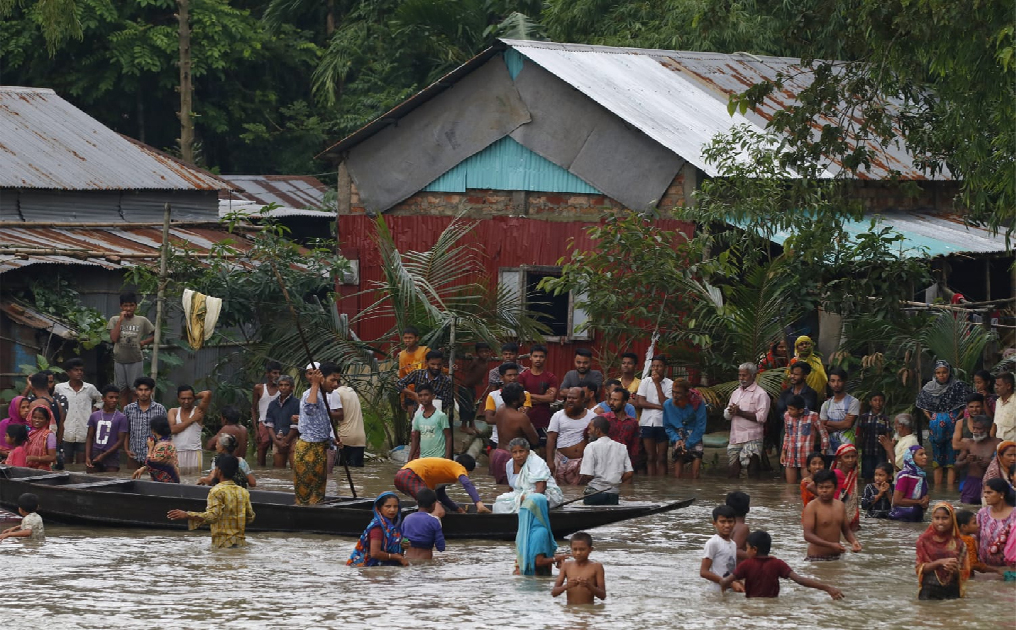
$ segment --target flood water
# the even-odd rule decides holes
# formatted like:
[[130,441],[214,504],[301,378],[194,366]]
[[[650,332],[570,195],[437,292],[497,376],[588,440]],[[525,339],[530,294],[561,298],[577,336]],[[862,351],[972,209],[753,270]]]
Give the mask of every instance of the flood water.
[[[248,534],[248,549],[211,550],[207,532],[157,532],[69,527],[46,523],[48,540],[39,546],[8,540],[0,543],[0,564],[7,596],[0,610],[0,628],[341,628],[626,628],[1016,628],[1016,587],[1011,583],[970,580],[966,599],[947,602],[918,602],[914,567],[916,538],[926,525],[863,520],[859,537],[865,550],[837,562],[807,564],[799,520],[800,502],[797,489],[776,481],[731,481],[713,477],[696,481],[640,478],[621,500],[672,500],[696,496],[693,507],[592,531],[595,548],[592,558],[605,564],[608,598],[605,603],[571,609],[550,595],[553,579],[512,577],[514,548],[511,542],[455,541],[435,561],[402,568],[351,569],[344,566],[355,540],[307,534]],[[778,600],[746,600],[742,594],[705,594],[706,581],[698,576],[702,547],[712,532],[709,513],[728,491],[742,488],[753,497],[748,526],[767,529],[774,537],[773,554],[787,561],[798,573],[837,585],[847,598],[835,603],[827,594],[784,581]],[[389,489],[397,467],[385,461],[354,471],[359,494],[370,495]],[[292,490],[286,472],[255,469],[261,489]],[[499,492],[479,466],[473,477],[482,496],[492,498]],[[579,488],[565,488],[567,497],[580,496]],[[328,491],[339,490],[334,477]]]

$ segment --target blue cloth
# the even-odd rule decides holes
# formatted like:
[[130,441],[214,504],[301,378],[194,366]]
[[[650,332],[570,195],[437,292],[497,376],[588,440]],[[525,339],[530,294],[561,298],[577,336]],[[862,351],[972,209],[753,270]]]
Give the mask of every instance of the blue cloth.
[[407,516],[404,520],[402,526],[403,536],[409,539],[413,548],[424,549],[436,549],[441,552],[445,551],[445,541],[441,521],[430,513],[418,511]]
[[[595,408],[595,412],[599,415],[610,412],[611,410],[607,402],[600,402]],[[628,417],[635,418],[636,416],[636,408],[630,403],[625,403],[625,413]]]
[[[924,449],[919,445],[913,445],[905,452],[901,470],[897,475],[894,487],[901,490],[906,494],[905,498],[917,500],[921,499],[928,494],[928,485],[926,479],[926,472],[915,463],[914,456],[916,452]],[[920,505],[908,507],[893,507],[889,515],[889,519],[909,522],[923,522],[924,510]]]
[[533,575],[537,574],[536,561],[537,555],[542,555],[547,558],[553,558],[557,550],[557,544],[553,536],[549,523],[549,512],[547,496],[537,493],[530,493],[522,503],[518,513],[519,521],[518,532],[516,538],[516,549],[518,570],[521,575]]
[[381,493],[376,499],[373,508],[373,518],[361,535],[351,555],[346,564],[352,566],[377,566],[385,564],[401,564],[393,561],[380,561],[370,556],[370,532],[375,528],[380,528],[383,534],[382,551],[392,554],[402,554],[402,548],[401,544],[402,538],[401,525],[402,521],[401,508],[394,522],[390,521],[380,513],[379,508],[389,497],[399,498],[394,492]]
[[298,426],[301,440],[311,443],[328,442],[331,438],[331,422],[324,399],[325,394],[322,390],[318,390],[317,403],[313,405],[307,402],[310,390],[302,394]]
[[663,425],[671,444],[679,440],[684,440],[686,448],[691,449],[702,441],[707,421],[706,404],[700,403],[696,406],[690,401],[682,408],[674,404],[672,399],[668,399],[663,406]]

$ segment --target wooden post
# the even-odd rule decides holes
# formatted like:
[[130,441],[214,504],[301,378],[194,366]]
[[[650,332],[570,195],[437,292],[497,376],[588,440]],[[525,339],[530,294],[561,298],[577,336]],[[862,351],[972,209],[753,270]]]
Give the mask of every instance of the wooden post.
[[151,378],[157,381],[158,375],[158,363],[161,339],[161,329],[163,321],[165,293],[168,271],[168,257],[170,248],[169,233],[171,214],[171,205],[167,202],[164,207],[164,216],[162,236],[162,245],[160,257],[160,271],[157,295],[156,316],[151,367]]
[[449,422],[449,426],[454,436],[454,413],[456,397],[456,393],[454,381],[455,367],[455,348],[456,326],[456,318],[452,315],[450,330],[449,359],[449,377],[451,381],[451,389],[452,397],[451,404],[446,412]]
[[192,101],[193,93],[191,75],[192,60],[191,55],[191,43],[189,21],[189,0],[177,0],[178,12],[179,65],[180,75],[180,110],[179,115],[181,127],[180,143],[181,159],[188,164],[194,164],[194,127],[192,113]]

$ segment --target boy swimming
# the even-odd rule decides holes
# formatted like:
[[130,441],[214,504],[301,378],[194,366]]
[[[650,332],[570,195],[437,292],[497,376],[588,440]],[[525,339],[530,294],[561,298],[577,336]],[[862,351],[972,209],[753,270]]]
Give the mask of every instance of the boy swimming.
[[747,558],[739,564],[733,573],[725,577],[719,584],[725,589],[738,580],[743,580],[745,597],[778,597],[780,589],[779,578],[790,579],[803,586],[826,591],[834,599],[843,599],[843,594],[839,589],[815,580],[799,576],[783,561],[769,555],[772,541],[771,537],[766,531],[758,530],[749,535],[746,542],[747,550]]
[[808,545],[807,552],[807,560],[836,560],[846,551],[840,541],[841,534],[846,541],[850,543],[852,552],[859,552],[862,548],[849,527],[850,522],[843,502],[834,498],[837,487],[836,474],[830,470],[820,470],[812,476],[816,491],[816,498],[806,506],[802,515],[803,534]]
[[562,593],[567,591],[567,604],[592,604],[597,597],[602,600],[606,598],[604,570],[601,563],[590,561],[589,556],[593,549],[592,538],[588,533],[578,532],[572,536],[570,543],[572,560],[566,560],[562,566],[556,582],[551,592],[552,596],[556,597]]
[[402,531],[404,538],[409,540],[410,546],[404,553],[405,557],[410,560],[433,559],[433,551],[435,547],[440,552],[445,552],[445,541],[440,517],[445,513],[439,503],[436,492],[428,488],[422,488],[417,494],[418,511],[403,518]]

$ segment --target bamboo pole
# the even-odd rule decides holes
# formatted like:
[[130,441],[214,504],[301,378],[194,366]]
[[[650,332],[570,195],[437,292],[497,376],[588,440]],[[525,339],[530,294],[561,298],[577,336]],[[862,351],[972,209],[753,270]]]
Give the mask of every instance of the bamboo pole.
[[455,348],[456,326],[456,318],[453,314],[451,318],[450,331],[449,368],[449,377],[451,381],[451,403],[447,412],[450,429],[454,435],[454,413],[456,397],[456,393],[454,380],[455,366]]
[[162,235],[162,244],[160,256],[160,269],[156,309],[156,316],[151,367],[151,378],[157,382],[158,374],[158,365],[161,337],[161,328],[163,321],[163,314],[168,272],[168,259],[170,247],[169,232],[171,216],[171,205],[167,202],[164,207],[164,217]]
[[[6,248],[0,247],[0,255],[17,256],[41,256],[50,255],[71,257],[119,259],[160,259],[161,253],[122,252],[78,249],[36,248],[35,249],[19,248]],[[180,254],[202,257],[208,257],[212,256],[227,259],[243,258],[247,253],[235,254],[230,254],[206,252],[196,252],[184,250]]]
[[[0,227],[7,228],[50,228],[59,229],[115,228],[132,229],[162,227],[163,222],[54,222],[32,221],[0,221]],[[202,221],[198,220],[191,221],[178,221],[171,223],[171,227],[206,226],[212,226],[223,227],[222,221],[214,220]],[[264,226],[244,225],[238,225],[238,229],[254,231],[264,230]]]

